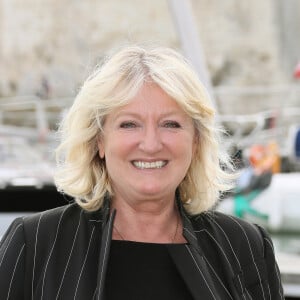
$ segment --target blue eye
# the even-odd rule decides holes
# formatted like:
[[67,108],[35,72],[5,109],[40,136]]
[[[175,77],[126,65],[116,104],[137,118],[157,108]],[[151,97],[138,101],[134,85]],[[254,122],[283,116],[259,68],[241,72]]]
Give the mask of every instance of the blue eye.
[[165,122],[164,122],[163,126],[167,128],[181,128],[181,125],[176,121],[167,121]]
[[123,122],[120,124],[120,128],[125,128],[123,129],[129,128],[133,128],[137,127],[136,123],[135,123],[131,121],[126,121],[124,122]]

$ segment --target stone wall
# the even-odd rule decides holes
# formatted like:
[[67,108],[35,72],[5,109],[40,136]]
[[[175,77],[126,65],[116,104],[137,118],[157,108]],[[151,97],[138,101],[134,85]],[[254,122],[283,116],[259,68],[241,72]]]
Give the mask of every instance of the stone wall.
[[[173,23],[167,0],[142,1],[138,0],[103,0],[99,1],[89,0],[82,1],[76,0],[0,0],[0,96],[6,96],[36,94],[52,97],[73,95],[82,81],[96,64],[111,50],[130,43],[153,43],[180,49],[180,42]],[[238,86],[282,84],[291,82],[291,67],[296,59],[295,54],[290,61],[286,50],[284,55],[282,49],[288,11],[293,11],[293,18],[300,17],[300,1],[289,2],[289,8],[283,17],[278,12],[278,0],[228,0],[224,1],[214,0],[192,0],[193,9],[212,82],[216,86],[223,85]],[[289,31],[299,32],[299,22],[290,23]],[[300,45],[290,42],[294,54],[297,46],[300,58]]]
[[0,27],[1,44],[0,49],[0,67],[1,71],[0,78],[1,85],[0,94],[6,95],[36,93],[43,89],[43,84],[46,80],[54,96],[69,95],[73,93],[77,86],[87,75],[97,62],[109,51],[124,44],[140,42],[153,42],[160,43],[170,46],[176,46],[178,42],[168,10],[167,2],[158,0],[147,1],[131,0],[126,2],[114,0],[99,1],[89,0],[82,1],[50,0],[2,0],[0,7],[1,14]]
[[196,13],[197,11],[199,32],[206,50],[206,55],[211,72],[214,85],[242,85],[279,83],[281,76],[282,78],[278,53],[277,29],[278,27],[274,18],[274,0],[268,0],[261,1],[257,0],[247,1],[226,0],[228,1],[208,0],[194,1]]

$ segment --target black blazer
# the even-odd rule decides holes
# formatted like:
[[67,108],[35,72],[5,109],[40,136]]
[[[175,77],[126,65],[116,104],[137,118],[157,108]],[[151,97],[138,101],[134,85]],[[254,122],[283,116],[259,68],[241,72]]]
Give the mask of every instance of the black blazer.
[[[98,212],[85,212],[76,204],[72,204],[15,220],[10,227],[0,242],[0,300],[13,299],[62,299],[67,300],[74,299],[87,300],[92,299],[105,300],[105,277],[115,212],[110,212],[108,201]],[[187,246],[176,252],[169,249],[170,254],[183,277],[194,298],[201,300],[253,299],[257,300],[272,299],[284,299],[279,270],[275,261],[272,243],[265,231],[261,228],[234,217],[215,212],[208,212],[193,216],[188,216],[181,206],[180,211],[183,223],[183,233],[188,242]]]

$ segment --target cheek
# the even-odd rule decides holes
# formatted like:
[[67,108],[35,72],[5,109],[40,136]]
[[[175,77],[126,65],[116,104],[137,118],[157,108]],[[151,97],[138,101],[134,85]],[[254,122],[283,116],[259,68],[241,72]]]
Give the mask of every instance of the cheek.
[[196,149],[196,145],[195,139],[192,135],[188,134],[186,134],[186,135],[177,140],[177,149],[180,149],[181,152],[184,153],[189,157],[193,155]]
[[194,153],[194,149],[193,144],[191,139],[186,139],[182,138],[177,142],[172,144],[172,150],[173,158],[176,159],[176,165],[180,167],[183,172],[187,171],[190,166],[191,165]]
[[116,160],[125,160],[129,159],[130,154],[134,151],[136,143],[135,139],[133,138],[129,135],[126,136],[122,135],[116,135],[112,136],[112,134],[109,138],[109,140],[105,145],[105,153],[106,159],[110,159],[111,161]]

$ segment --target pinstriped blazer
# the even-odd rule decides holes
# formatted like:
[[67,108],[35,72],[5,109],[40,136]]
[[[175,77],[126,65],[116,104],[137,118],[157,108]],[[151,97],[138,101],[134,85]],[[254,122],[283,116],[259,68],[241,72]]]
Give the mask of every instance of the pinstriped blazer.
[[[0,246],[0,300],[13,299],[62,299],[66,300],[75,299],[85,300],[94,299],[105,300],[105,277],[112,233],[115,211],[111,211],[107,200],[105,204],[99,211],[91,213],[84,211],[76,204],[72,204],[22,218],[17,219],[13,222],[1,241]],[[188,242],[185,246],[179,250],[169,249],[169,253],[187,285],[194,299],[217,300],[284,299],[279,272],[274,256],[272,243],[265,231],[261,228],[234,217],[215,212],[209,212],[194,216],[189,216],[180,205],[180,212],[183,224],[183,233]]]

